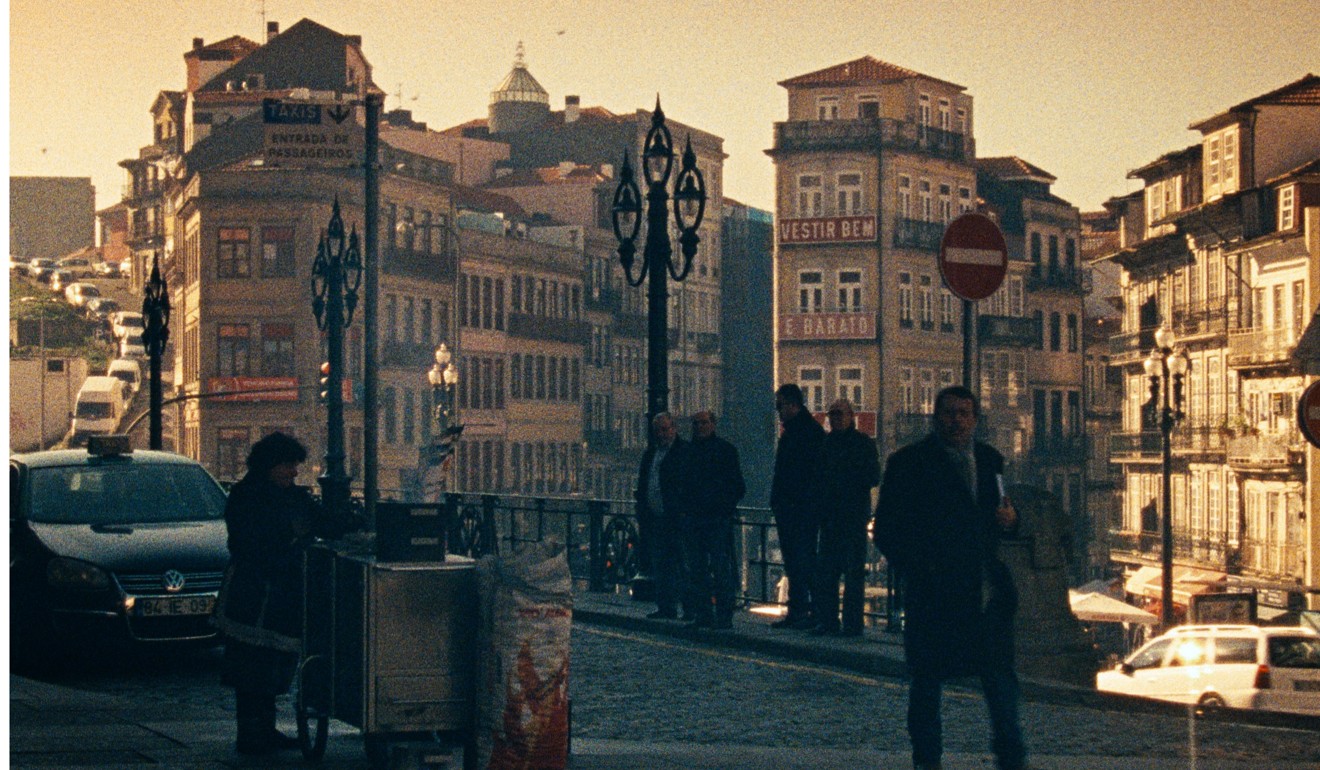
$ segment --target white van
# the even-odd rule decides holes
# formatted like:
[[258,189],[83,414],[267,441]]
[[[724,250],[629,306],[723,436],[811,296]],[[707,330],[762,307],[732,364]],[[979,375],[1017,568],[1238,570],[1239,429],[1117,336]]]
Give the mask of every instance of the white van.
[[1140,696],[1193,705],[1199,712],[1224,707],[1320,715],[1320,633],[1301,627],[1261,627],[1246,625],[1192,625],[1177,627],[1147,643],[1112,670],[1097,673],[1097,690]]
[[72,444],[79,445],[83,444],[88,436],[115,433],[125,408],[124,394],[124,382],[116,377],[108,376],[93,376],[87,378],[80,389],[77,397],[72,428]]
[[141,366],[137,360],[121,358],[111,361],[108,367],[107,375],[123,381],[129,388],[130,394],[135,394],[140,389],[142,378]]

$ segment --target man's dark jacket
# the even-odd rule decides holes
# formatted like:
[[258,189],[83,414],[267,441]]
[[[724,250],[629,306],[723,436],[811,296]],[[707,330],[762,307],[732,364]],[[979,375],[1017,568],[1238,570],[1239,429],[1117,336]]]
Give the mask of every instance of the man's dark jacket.
[[[905,585],[905,641],[908,667],[914,671],[944,677],[974,674],[986,665],[1012,665],[1012,619],[1018,601],[1011,576],[996,554],[1001,530],[994,515],[1001,499],[996,476],[1003,473],[1003,457],[993,448],[977,441],[974,445],[977,475],[977,496],[974,500],[943,442],[935,435],[896,451],[887,462],[876,513],[874,534],[878,548],[899,571]],[[989,601],[984,603],[983,584],[987,587]]]
[[690,443],[689,463],[691,470],[689,481],[687,513],[698,518],[722,518],[733,519],[736,515],[736,504],[745,496],[746,489],[736,446],[716,435],[706,438],[696,438]]
[[854,428],[829,432],[824,438],[821,465],[821,484],[822,555],[826,547],[843,550],[838,556],[846,569],[863,568],[866,558],[866,525],[872,515],[870,490],[880,482],[880,465],[874,440]]
[[777,446],[770,499],[770,506],[777,516],[805,516],[815,519],[819,509],[819,466],[825,431],[804,406],[798,414],[784,422]]
[[[667,517],[685,515],[686,490],[688,469],[687,460],[690,447],[682,438],[676,437],[668,450],[659,467],[660,477],[660,490],[664,508],[663,515]],[[657,444],[653,442],[644,452],[641,459],[635,496],[639,516],[646,517],[654,515],[649,506],[647,491],[653,458],[658,448]]]

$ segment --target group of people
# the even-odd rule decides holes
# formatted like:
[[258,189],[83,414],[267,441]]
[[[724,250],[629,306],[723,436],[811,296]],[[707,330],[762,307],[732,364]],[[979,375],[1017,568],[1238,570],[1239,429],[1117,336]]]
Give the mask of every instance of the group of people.
[[[1018,711],[1019,687],[1013,665],[1013,621],[1018,599],[1010,572],[997,555],[999,539],[1016,534],[1019,518],[1004,490],[1002,454],[974,437],[981,410],[974,392],[962,386],[947,387],[936,396],[931,434],[889,456],[882,473],[874,440],[857,429],[853,404],[841,398],[827,408],[828,433],[806,407],[803,391],[791,382],[775,391],[775,407],[783,427],[776,450],[770,501],[787,579],[787,613],[772,626],[820,635],[861,636],[863,629],[869,527],[877,548],[895,568],[904,594],[904,642],[910,678],[908,726],[917,770],[939,769],[942,754],[941,701],[944,681],[965,676],[980,677],[989,710],[994,750],[1001,770],[1027,767]],[[654,441],[641,458],[636,495],[641,534],[655,588],[656,618],[685,618],[698,627],[731,628],[736,576],[732,542],[736,508],[745,491],[736,448],[715,435],[714,414],[701,412],[694,416],[691,443],[681,440],[671,414],[659,414],[652,421]],[[871,491],[881,487],[873,510]]]
[[[939,769],[942,751],[940,707],[944,681],[972,675],[981,680],[989,710],[994,750],[1001,770],[1020,770],[1027,765],[1018,712],[1019,688],[1013,665],[1013,619],[1018,599],[1011,574],[996,554],[999,540],[1016,532],[1019,517],[1004,492],[1002,454],[973,438],[980,413],[977,397],[964,386],[947,387],[937,395],[931,435],[892,454],[881,476],[875,441],[856,429],[854,407],[843,398],[830,405],[828,434],[807,409],[800,387],[786,383],[775,392],[775,405],[783,428],[777,447],[770,500],[788,581],[788,611],[775,627],[849,636],[862,634],[868,523],[878,549],[896,569],[904,592],[904,642],[910,679],[908,725],[917,770]],[[259,755],[295,748],[296,740],[276,730],[276,697],[289,689],[301,645],[302,549],[314,538],[341,535],[351,523],[336,520],[294,481],[307,452],[295,438],[275,432],[255,444],[247,460],[248,474],[231,489],[225,514],[231,558],[215,616],[225,638],[224,681],[236,691],[237,750]],[[734,548],[735,508],[746,492],[736,447],[716,434],[716,415],[703,410],[693,416],[691,440],[684,442],[670,413],[652,419],[653,441],[642,457],[635,493],[645,559],[655,584],[656,618],[685,618],[697,627],[732,628],[737,576]],[[872,517],[871,489],[881,486]],[[839,581],[843,582],[842,612],[839,605]]]

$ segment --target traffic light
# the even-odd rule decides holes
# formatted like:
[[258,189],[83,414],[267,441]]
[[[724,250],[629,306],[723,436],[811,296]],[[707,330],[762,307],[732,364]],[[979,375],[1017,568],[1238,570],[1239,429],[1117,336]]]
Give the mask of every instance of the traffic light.
[[330,363],[327,361],[321,364],[320,369],[321,376],[319,382],[320,386],[319,395],[319,399],[322,404],[327,404],[329,399],[330,377],[331,368]]

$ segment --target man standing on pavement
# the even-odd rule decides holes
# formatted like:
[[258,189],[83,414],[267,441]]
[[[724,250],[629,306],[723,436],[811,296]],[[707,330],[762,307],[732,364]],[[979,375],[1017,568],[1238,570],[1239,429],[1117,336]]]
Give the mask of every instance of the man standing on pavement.
[[[684,508],[689,471],[687,464],[688,445],[679,436],[672,416],[665,411],[652,419],[652,441],[641,458],[635,495],[640,528],[645,545],[648,550],[651,573],[655,588],[656,611],[650,614],[650,618],[677,619],[679,605],[686,589],[682,534],[685,514]],[[693,610],[684,606],[685,615]]]
[[992,447],[973,439],[980,412],[976,396],[966,387],[954,386],[942,389],[935,399],[934,430],[927,438],[896,451],[887,461],[875,519],[875,543],[896,569],[905,587],[905,649],[910,678],[908,725],[916,769],[940,768],[942,749],[940,706],[944,679],[977,674],[981,680],[990,716],[994,750],[1000,770],[1019,770],[1026,767],[1026,753],[1018,720],[1019,685],[1013,667],[1012,629],[1017,597],[1010,572],[997,557],[997,541],[1017,528],[1017,513],[1002,492],[1003,456]]
[[784,618],[772,624],[775,628],[810,629],[816,625],[810,588],[814,575],[819,519],[818,465],[825,431],[805,407],[803,392],[796,384],[788,383],[779,387],[775,395],[775,406],[783,428],[777,447],[770,499],[788,583],[788,610]]
[[737,504],[745,494],[746,489],[736,446],[715,434],[716,418],[712,411],[699,411],[693,417],[693,436],[689,458],[690,467],[687,541],[688,562],[694,606],[694,625],[724,629],[731,628],[736,585],[734,569],[734,525]]
[[[854,409],[848,399],[839,399],[830,406],[827,415],[831,429],[824,439],[821,463],[821,521],[818,578],[813,594],[818,624],[811,633],[819,635],[861,636],[863,629],[864,607],[864,585],[867,556],[867,527],[871,511],[871,491],[880,481],[879,459],[874,440],[856,429]],[[842,629],[839,621],[839,581],[841,576],[844,584],[843,596]]]

